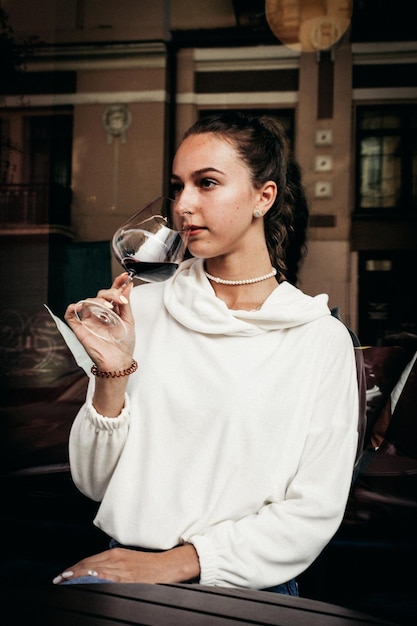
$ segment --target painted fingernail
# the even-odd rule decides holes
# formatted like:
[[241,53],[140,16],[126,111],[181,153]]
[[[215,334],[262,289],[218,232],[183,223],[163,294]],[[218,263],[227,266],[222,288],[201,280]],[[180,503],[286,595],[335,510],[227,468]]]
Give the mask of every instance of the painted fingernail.
[[52,581],[53,584],[59,584],[64,580],[73,576],[74,572],[69,570],[70,571],[66,571],[55,577]]
[[121,302],[125,304],[128,304],[128,299],[123,295],[121,295],[120,298]]
[[111,302],[105,301],[104,303],[104,307],[105,306],[110,309],[113,309],[113,303]]

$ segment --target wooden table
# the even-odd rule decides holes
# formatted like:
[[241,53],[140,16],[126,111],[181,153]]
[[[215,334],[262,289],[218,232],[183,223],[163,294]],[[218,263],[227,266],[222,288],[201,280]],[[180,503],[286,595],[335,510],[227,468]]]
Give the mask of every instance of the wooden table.
[[2,613],[11,617],[10,624],[41,624],[45,626],[108,626],[112,625],[175,626],[233,626],[245,624],[279,626],[373,626],[390,624],[381,619],[341,607],[321,602],[262,591],[229,589],[196,585],[159,585],[111,583],[44,587],[36,589],[29,580],[23,580],[19,589],[9,589],[2,599]]

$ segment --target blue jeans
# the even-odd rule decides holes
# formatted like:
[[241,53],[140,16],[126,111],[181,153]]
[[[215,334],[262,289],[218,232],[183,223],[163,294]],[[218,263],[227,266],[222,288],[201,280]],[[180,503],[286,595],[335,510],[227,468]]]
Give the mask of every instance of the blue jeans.
[[263,589],[264,591],[283,594],[293,596],[299,596],[298,584],[294,578],[288,582],[267,588]]
[[[263,589],[264,591],[283,594],[293,596],[299,596],[298,585],[294,579],[293,579],[285,583]],[[63,585],[78,584],[107,583],[115,582],[110,580],[88,575],[79,577],[68,579],[59,584]],[[110,548],[121,547],[142,551],[151,552],[159,552],[162,550],[153,550],[128,546],[124,546],[112,538],[109,545]],[[196,581],[186,581],[195,583]]]

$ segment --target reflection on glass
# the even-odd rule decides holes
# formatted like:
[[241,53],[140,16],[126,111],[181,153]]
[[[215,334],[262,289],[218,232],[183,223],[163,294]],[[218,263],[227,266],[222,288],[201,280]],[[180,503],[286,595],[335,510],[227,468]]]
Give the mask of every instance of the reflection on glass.
[[401,174],[400,141],[399,136],[387,136],[379,137],[375,136],[361,139],[361,171],[360,208],[377,207],[393,207],[399,205],[402,182]]

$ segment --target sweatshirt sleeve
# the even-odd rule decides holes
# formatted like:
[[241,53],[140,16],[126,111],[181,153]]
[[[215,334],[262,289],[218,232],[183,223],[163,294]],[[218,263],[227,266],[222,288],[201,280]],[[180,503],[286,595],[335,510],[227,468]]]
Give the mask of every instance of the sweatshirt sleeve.
[[119,416],[110,418],[99,414],[92,405],[92,386],[91,381],[85,403],[80,409],[72,426],[69,439],[69,456],[72,477],[77,488],[85,495],[95,501],[101,501],[123,450],[129,429],[130,409],[130,402],[129,395],[125,394],[125,404]]
[[226,520],[207,528],[204,532],[184,539],[193,544],[199,556],[201,571],[200,583],[206,585],[264,588],[287,582],[301,573],[312,563],[335,533],[342,520],[351,483],[358,438],[358,391],[354,353],[348,333],[337,333],[336,339],[323,357],[324,363],[319,384],[311,401],[313,405],[312,415],[297,470],[288,482],[285,499],[271,497],[259,511],[236,520]]

